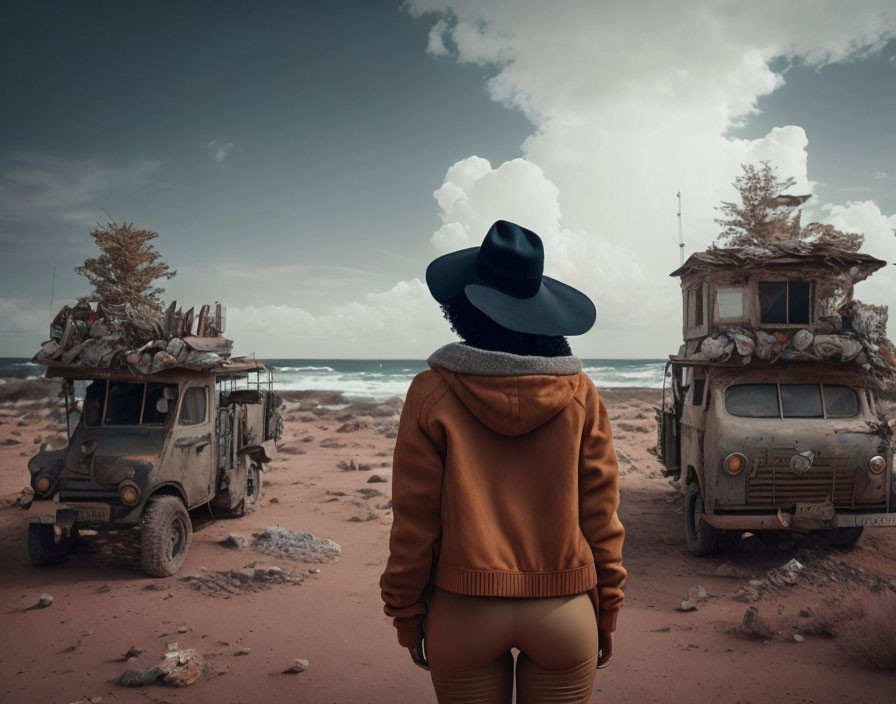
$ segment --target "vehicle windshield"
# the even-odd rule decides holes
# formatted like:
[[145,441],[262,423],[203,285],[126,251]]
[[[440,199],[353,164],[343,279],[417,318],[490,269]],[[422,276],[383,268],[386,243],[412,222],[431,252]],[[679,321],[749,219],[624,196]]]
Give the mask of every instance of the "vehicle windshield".
[[777,383],[762,383],[760,384],[742,384],[731,386],[726,391],[725,404],[727,412],[734,416],[761,418],[850,418],[858,416],[860,412],[858,395],[852,388],[842,385],[810,383],[797,384]]
[[142,383],[117,381],[95,380],[86,387],[84,403],[84,423],[89,426],[136,425],[163,425],[174,406],[174,400],[177,395],[177,385],[152,382]]

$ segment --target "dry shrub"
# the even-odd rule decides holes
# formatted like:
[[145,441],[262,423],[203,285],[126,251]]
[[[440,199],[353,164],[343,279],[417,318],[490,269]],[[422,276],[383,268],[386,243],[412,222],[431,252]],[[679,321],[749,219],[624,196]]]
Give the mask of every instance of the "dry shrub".
[[839,628],[842,645],[849,651],[858,653],[874,666],[881,669],[896,669],[896,593],[888,590],[877,593],[864,589],[855,591],[853,597],[860,615],[856,618],[845,622]]

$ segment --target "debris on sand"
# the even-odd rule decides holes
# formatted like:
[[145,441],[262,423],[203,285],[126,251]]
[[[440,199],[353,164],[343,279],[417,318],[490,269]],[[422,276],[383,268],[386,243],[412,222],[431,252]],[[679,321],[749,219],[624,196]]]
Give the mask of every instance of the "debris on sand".
[[241,550],[246,546],[246,539],[240,535],[230,534],[218,543],[225,548]]
[[53,596],[47,593],[42,593],[36,603],[29,607],[22,609],[23,612],[26,611],[42,609],[46,608],[53,604],[54,600]]
[[366,515],[362,516],[352,516],[348,521],[355,522],[366,522],[374,520],[378,518],[377,514],[369,510]]
[[206,570],[199,574],[185,576],[180,580],[203,595],[227,598],[245,593],[259,590],[278,584],[302,584],[306,575],[282,569],[277,566],[266,567],[260,566],[249,566],[237,570],[223,571],[212,571]]
[[749,634],[760,638],[764,640],[772,639],[775,635],[775,630],[759,615],[758,610],[754,607],[749,607],[744,614],[742,625],[745,632]]
[[336,558],[341,554],[341,546],[333,541],[328,539],[319,537],[310,532],[292,531],[277,527],[273,527],[254,535],[252,547],[261,552],[278,557],[285,557],[305,562],[322,562]]
[[383,475],[377,474],[373,474],[368,478],[367,483],[384,483],[388,482],[388,478],[384,477]]
[[283,671],[283,674],[297,674],[305,672],[308,668],[310,664],[309,660],[303,659],[294,659],[293,664]]
[[782,566],[769,570],[764,578],[757,580],[752,580],[733,595],[735,599],[748,603],[758,601],[764,593],[780,588],[793,586],[799,581],[804,569],[804,564],[794,558]]

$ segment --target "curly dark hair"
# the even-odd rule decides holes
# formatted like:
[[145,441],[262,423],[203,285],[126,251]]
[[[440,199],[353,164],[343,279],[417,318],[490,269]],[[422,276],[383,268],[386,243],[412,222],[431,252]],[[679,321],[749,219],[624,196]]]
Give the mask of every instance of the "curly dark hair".
[[506,352],[517,355],[553,357],[570,356],[572,352],[566,338],[562,336],[552,336],[517,332],[504,327],[492,320],[472,304],[463,293],[441,305],[442,312],[454,332],[468,345],[485,350]]

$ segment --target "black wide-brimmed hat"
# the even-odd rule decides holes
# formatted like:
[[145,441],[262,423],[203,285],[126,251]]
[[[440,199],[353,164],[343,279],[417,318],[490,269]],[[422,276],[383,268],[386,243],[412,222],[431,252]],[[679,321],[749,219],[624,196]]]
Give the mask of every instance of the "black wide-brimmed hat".
[[491,226],[481,246],[461,250],[444,255],[431,262],[426,271],[427,286],[438,303],[445,303],[463,293],[474,306],[500,325],[516,332],[547,335],[579,335],[591,328],[596,318],[596,307],[585,294],[565,284],[543,275],[544,253],[542,241],[536,233],[511,222],[499,220]]

